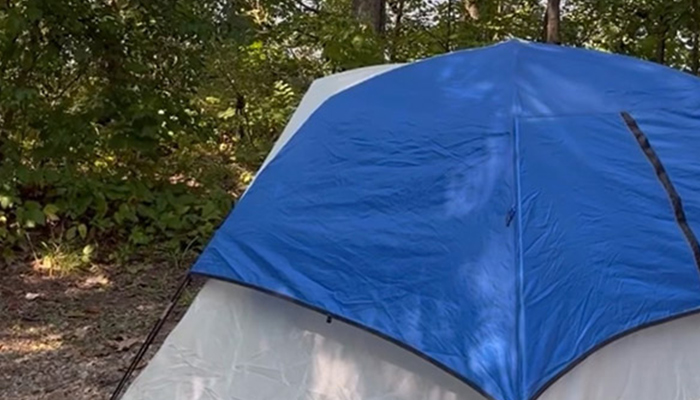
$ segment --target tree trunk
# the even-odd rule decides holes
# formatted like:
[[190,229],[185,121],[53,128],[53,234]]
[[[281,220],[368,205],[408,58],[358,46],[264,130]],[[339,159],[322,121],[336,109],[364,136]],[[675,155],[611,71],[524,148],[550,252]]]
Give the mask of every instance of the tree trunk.
[[545,10],[542,21],[541,29],[541,40],[544,42],[548,41],[547,40],[548,20],[548,11],[546,7]]
[[692,15],[691,22],[692,26],[691,27],[692,34],[691,38],[692,42],[691,56],[691,70],[693,74],[697,76],[700,69],[700,64],[699,37],[700,31],[700,26],[698,18],[698,7],[697,0],[691,0],[691,11]]
[[560,0],[548,0],[547,7],[545,15],[545,41],[548,43],[560,44]]
[[398,42],[401,36],[402,20],[404,12],[405,4],[405,0],[398,0],[398,2],[395,6],[392,6],[392,10],[395,16],[394,25],[393,40],[391,45],[390,56],[390,61],[395,61],[398,46]]
[[657,63],[661,64],[665,64],[666,46],[668,29],[664,23],[659,31],[655,57]]
[[693,75],[698,75],[700,68],[699,50],[698,45],[698,32],[694,31],[692,34],[691,65],[691,71]]
[[381,34],[384,32],[386,17],[386,0],[352,0],[352,6],[354,15],[361,21],[371,26],[375,33]]
[[464,6],[467,13],[472,20],[479,20],[480,16],[480,14],[479,5],[477,0],[464,0]]

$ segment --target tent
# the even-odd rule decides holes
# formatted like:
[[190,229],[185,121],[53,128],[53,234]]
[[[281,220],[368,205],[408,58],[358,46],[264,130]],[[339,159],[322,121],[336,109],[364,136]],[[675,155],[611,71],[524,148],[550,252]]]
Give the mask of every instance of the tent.
[[511,40],[489,47],[453,53],[402,65],[385,65],[349,71],[315,81],[252,183],[191,269],[191,273],[210,278],[183,318],[125,394],[125,400],[410,400],[697,400],[700,396],[700,250],[695,234],[700,228],[700,79],[656,64],[607,53]]

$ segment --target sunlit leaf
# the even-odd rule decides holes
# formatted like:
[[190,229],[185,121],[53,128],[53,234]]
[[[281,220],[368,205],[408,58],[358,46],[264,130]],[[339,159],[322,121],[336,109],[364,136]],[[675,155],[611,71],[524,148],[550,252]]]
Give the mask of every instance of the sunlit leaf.
[[43,208],[43,212],[47,219],[53,221],[58,220],[59,218],[57,214],[59,211],[59,207],[54,204],[48,204]]
[[88,229],[87,231],[87,226],[84,224],[79,224],[77,228],[78,230],[78,232],[81,238],[84,239],[87,237]]

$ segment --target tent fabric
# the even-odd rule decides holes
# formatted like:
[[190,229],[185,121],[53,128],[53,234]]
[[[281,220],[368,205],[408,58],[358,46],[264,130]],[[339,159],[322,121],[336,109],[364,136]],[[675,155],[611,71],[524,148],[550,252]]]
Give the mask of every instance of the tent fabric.
[[[148,365],[125,394],[122,400],[233,400],[485,400],[482,396],[460,381],[419,357],[359,328],[337,321],[328,324],[325,317],[296,304],[233,284],[212,280],[206,283],[187,312]],[[698,400],[700,392],[700,316],[696,315],[640,331],[601,349],[571,371],[542,394],[539,400]]]
[[388,399],[399,400],[485,400],[482,396],[458,380],[421,358],[367,332],[337,321],[328,324],[324,316],[284,300],[228,283],[211,280],[204,287],[178,325],[168,337],[155,357],[135,381],[122,400],[329,400],[333,399],[354,400]]
[[690,246],[677,222],[665,189],[620,113],[627,112],[639,123],[679,192],[691,229],[700,229],[700,163],[693,150],[700,148],[698,108],[700,104],[700,80],[658,65],[599,52],[511,41],[482,49],[458,52],[394,68],[350,87],[323,101],[289,138],[262,171],[210,242],[191,272],[235,282],[283,296],[383,336],[423,355],[495,400],[524,400],[532,398],[584,357],[612,339],[649,325],[700,310],[700,279]]
[[539,400],[692,400],[700,398],[700,328],[700,316],[693,315],[636,332],[599,350],[557,381],[540,396]]
[[287,143],[291,138],[318,107],[330,97],[348,88],[380,74],[401,66],[401,64],[388,64],[354,69],[315,80],[308,90],[283,131],[258,171],[258,175]]

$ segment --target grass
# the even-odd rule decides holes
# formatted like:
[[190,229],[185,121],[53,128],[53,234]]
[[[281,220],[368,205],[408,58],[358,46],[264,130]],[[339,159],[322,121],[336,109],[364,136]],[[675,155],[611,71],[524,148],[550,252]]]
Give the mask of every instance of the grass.
[[86,245],[81,248],[77,248],[61,243],[42,243],[39,253],[34,252],[34,268],[40,270],[46,271],[51,277],[55,274],[61,275],[65,275],[73,273],[86,269],[91,265],[91,261],[95,251],[94,245]]

